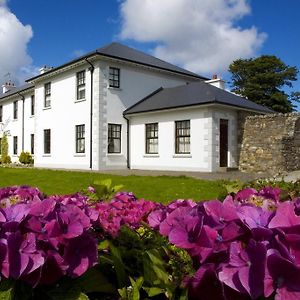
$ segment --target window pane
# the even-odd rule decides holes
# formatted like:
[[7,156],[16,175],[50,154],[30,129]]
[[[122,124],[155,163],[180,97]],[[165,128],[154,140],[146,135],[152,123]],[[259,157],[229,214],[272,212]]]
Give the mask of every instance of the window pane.
[[121,125],[117,124],[108,124],[108,153],[121,153]]
[[109,87],[114,87],[119,88],[120,86],[120,69],[111,67],[109,69]]
[[187,120],[183,121],[176,121],[175,124],[175,153],[190,153],[190,120]]
[[81,125],[76,125],[75,128],[76,132],[75,135],[76,153],[85,153],[85,125],[83,124]]
[[157,154],[158,152],[158,123],[153,123],[149,124],[146,124],[146,154]]
[[44,153],[46,154],[50,154],[51,150],[51,133],[50,129],[45,129],[44,132]]

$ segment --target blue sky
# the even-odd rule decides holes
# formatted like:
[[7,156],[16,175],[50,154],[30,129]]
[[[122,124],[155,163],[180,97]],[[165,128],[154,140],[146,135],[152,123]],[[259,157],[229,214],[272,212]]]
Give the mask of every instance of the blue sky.
[[[286,63],[300,69],[300,20],[299,16],[300,6],[300,1],[296,0],[183,0],[51,0],[0,0],[9,14],[15,16],[21,24],[19,32],[10,28],[9,35],[15,35],[17,40],[23,33],[24,39],[24,50],[21,45],[15,47],[12,41],[12,55],[23,57],[10,68],[16,72],[15,76],[21,80],[33,73],[42,65],[57,66],[80,55],[114,41],[118,41],[192,70],[207,76],[217,73],[228,81],[230,77],[226,71],[230,60],[242,57],[251,57],[263,54],[275,54]],[[5,75],[1,74],[1,66],[6,73],[9,68],[9,53],[2,54],[0,46],[0,77]],[[300,80],[294,84],[294,90],[300,90]],[[9,15],[0,14],[0,32],[1,30],[1,19]],[[13,28],[17,28],[14,24],[7,24]],[[18,49],[22,49],[23,53],[17,53]],[[17,71],[21,68],[22,72]]]

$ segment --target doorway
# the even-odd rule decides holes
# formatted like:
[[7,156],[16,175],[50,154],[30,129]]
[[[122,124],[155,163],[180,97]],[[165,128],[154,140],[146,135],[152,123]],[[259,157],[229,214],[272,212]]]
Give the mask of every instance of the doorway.
[[219,159],[220,163],[220,167],[228,167],[228,120],[226,119],[220,119],[219,132],[219,152],[220,156]]

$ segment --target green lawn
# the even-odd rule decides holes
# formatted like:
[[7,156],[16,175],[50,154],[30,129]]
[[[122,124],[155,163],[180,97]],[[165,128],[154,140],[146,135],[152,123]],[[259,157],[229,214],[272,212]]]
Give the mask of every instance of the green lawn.
[[202,180],[186,177],[178,177],[160,176],[156,177],[148,176],[119,176],[107,174],[103,174],[92,172],[83,172],[63,171],[39,169],[13,168],[0,168],[0,187],[15,185],[28,185],[37,187],[47,194],[64,194],[73,193],[86,188],[96,179],[104,179],[111,178],[114,186],[121,184],[124,186],[123,190],[132,192],[138,197],[142,197],[149,200],[153,200],[165,203],[175,199],[184,199],[191,198],[195,200],[215,199],[224,189],[222,187],[223,181],[214,181]]

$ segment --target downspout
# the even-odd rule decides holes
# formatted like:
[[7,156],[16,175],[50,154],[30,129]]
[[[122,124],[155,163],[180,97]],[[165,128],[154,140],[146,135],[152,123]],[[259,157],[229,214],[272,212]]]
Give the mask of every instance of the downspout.
[[130,122],[128,118],[124,115],[123,116],[125,120],[126,118],[127,124],[127,168],[130,169],[130,130],[129,132],[130,126]]
[[23,95],[18,92],[18,95],[21,97],[22,101],[22,153],[24,150],[24,105],[25,99],[24,95]]
[[85,60],[90,66],[88,70],[90,71],[91,77],[91,81],[90,90],[91,88],[90,95],[91,99],[90,104],[90,166],[89,166],[92,171],[92,158],[93,160],[92,153],[93,139],[92,135],[93,133],[92,127],[93,123],[93,75],[95,67],[94,66],[86,57]]

